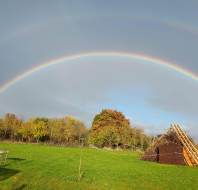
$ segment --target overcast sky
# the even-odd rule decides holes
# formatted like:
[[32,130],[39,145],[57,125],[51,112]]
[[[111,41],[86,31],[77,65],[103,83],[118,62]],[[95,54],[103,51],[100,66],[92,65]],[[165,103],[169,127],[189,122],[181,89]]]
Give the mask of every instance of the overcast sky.
[[[198,1],[192,0],[184,1],[178,0],[150,1],[115,1],[96,1],[92,0],[76,1],[45,0],[41,1],[21,0],[14,1],[13,0],[0,1],[0,85],[25,72],[31,68],[39,65],[48,60],[55,59],[60,57],[85,52],[109,51],[139,53],[169,61],[194,73],[198,74],[198,59],[197,55],[198,45]],[[198,82],[182,75],[170,69],[144,61],[125,57],[101,55],[81,58],[55,65],[39,71],[19,81],[4,92],[0,94],[0,116],[8,112],[13,112],[24,118],[39,116],[59,117],[66,115],[73,115],[90,125],[94,115],[104,108],[112,108],[123,112],[131,121],[132,125],[138,125],[145,128],[148,133],[161,133],[173,122],[179,123],[198,140],[198,132],[197,128],[198,120]]]

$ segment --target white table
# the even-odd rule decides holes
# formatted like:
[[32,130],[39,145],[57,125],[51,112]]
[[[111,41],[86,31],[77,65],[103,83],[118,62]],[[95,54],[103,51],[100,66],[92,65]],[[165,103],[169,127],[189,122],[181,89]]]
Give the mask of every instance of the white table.
[[0,165],[5,165],[8,153],[8,151],[2,150],[0,150]]

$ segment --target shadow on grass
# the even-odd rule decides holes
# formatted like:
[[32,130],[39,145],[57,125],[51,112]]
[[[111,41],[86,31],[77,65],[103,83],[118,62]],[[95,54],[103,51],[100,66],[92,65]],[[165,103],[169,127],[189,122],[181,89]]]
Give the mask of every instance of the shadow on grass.
[[23,189],[28,185],[24,184],[20,186],[13,189],[14,190],[22,190]]
[[18,170],[5,168],[1,168],[0,166],[0,181],[2,181],[15,175],[21,171]]
[[8,158],[7,159],[7,160],[20,161],[24,161],[26,159],[20,158],[10,157]]

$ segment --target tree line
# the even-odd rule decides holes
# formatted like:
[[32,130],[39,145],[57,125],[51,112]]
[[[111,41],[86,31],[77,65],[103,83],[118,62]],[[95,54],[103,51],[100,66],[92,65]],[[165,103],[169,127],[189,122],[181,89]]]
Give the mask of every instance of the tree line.
[[77,146],[81,145],[86,146],[90,145],[102,148],[103,147],[117,148],[138,149],[136,148],[146,149],[151,141],[151,137],[145,134],[143,130],[139,128],[135,128],[131,126],[130,122],[124,115],[124,114],[115,110],[106,109],[101,112],[94,117],[91,128],[86,127],[86,125],[81,121],[71,116],[68,116],[60,118],[49,118],[41,117],[31,118],[27,120],[24,120],[11,113],[7,113],[4,117],[0,118],[0,140],[7,140],[25,142],[42,143],[40,142],[70,146]]
[[32,118],[26,121],[24,121],[18,117],[14,114],[7,113],[4,117],[0,119],[0,138],[4,140],[8,139],[12,141],[31,142],[45,142],[57,144],[74,145],[78,145],[81,138],[85,138],[86,135],[88,131],[84,124],[80,121],[70,116],[68,116],[61,118]]

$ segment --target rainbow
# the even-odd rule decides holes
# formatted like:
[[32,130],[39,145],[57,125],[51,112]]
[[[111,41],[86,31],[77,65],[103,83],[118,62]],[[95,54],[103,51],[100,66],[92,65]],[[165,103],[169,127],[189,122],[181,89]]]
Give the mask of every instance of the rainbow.
[[165,61],[161,59],[143,54],[139,53],[118,52],[112,52],[108,51],[110,52],[94,52],[82,53],[71,55],[64,56],[54,59],[48,61],[44,63],[41,63],[40,65],[28,70],[20,75],[19,75],[7,82],[1,86],[0,87],[0,94],[4,92],[9,88],[14,85],[18,82],[24,79],[32,74],[36,72],[44,69],[48,67],[69,61],[77,59],[84,58],[92,56],[107,56],[122,57],[140,60],[158,65],[163,66],[169,69],[177,72],[193,80],[198,81],[198,76],[194,73],[188,70],[168,61]]

